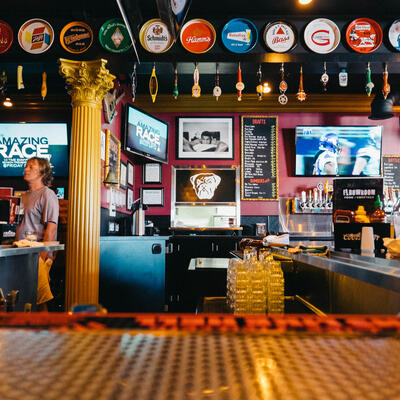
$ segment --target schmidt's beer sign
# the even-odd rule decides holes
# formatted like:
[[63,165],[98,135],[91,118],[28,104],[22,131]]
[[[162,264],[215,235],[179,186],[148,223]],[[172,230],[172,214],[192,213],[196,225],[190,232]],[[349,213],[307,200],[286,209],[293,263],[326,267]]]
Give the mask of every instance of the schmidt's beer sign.
[[47,158],[53,167],[53,171],[56,176],[68,176],[68,157],[67,134],[67,127],[65,123],[17,123],[3,124],[0,124],[0,176],[22,176],[24,167],[27,160],[33,157]]

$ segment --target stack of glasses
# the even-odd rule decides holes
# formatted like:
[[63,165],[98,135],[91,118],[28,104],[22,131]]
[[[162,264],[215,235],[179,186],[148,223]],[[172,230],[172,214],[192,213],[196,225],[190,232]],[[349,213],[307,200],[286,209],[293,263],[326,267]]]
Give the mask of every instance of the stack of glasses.
[[284,281],[282,269],[279,261],[275,261],[269,251],[260,251],[257,258],[257,249],[249,248],[244,249],[244,260],[231,259],[228,267],[227,276],[227,298],[228,306],[233,313],[284,313]]

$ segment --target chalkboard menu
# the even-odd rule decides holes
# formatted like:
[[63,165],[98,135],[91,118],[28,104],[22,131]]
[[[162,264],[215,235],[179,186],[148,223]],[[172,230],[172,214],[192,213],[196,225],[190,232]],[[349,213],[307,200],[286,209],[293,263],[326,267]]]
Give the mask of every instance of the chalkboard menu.
[[384,180],[384,186],[389,187],[393,189],[400,189],[400,155],[383,155],[382,160],[382,168]]
[[274,200],[278,200],[278,168],[277,145],[277,117],[273,116],[241,116],[241,199],[257,201]]

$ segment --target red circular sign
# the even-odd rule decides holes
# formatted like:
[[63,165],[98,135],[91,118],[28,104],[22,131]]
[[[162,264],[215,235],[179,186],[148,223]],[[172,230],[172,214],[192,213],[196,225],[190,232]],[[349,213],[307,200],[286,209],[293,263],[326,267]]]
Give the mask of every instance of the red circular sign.
[[7,51],[10,47],[13,41],[13,33],[12,29],[9,24],[3,21],[0,21],[0,53],[3,53]]
[[369,53],[375,51],[379,47],[382,42],[383,36],[382,30],[379,24],[375,21],[371,19],[367,18],[360,18],[351,22],[348,27],[346,31],[346,39],[349,46],[355,51],[361,53]]
[[211,23],[205,20],[201,19],[194,19],[189,21],[182,27],[180,37],[181,42],[184,48],[190,52],[195,53],[204,53],[211,49],[215,42],[216,36],[215,30]]

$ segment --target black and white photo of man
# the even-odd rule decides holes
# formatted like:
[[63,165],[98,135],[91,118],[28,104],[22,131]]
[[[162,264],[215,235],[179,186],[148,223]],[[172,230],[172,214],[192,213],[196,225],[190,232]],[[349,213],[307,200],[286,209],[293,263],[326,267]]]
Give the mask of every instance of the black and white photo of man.
[[224,152],[228,151],[228,145],[224,142],[220,140],[220,132],[214,132],[204,131],[199,135],[195,134],[189,141],[189,133],[184,131],[183,138],[183,151],[185,152],[189,151],[202,152]]
[[219,117],[212,118],[190,117],[180,117],[178,123],[178,140],[177,144],[178,158],[200,158],[209,159],[213,158],[218,159],[233,159],[233,118]]

